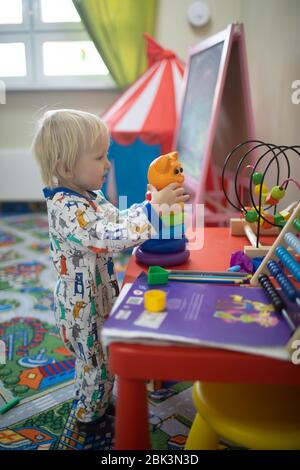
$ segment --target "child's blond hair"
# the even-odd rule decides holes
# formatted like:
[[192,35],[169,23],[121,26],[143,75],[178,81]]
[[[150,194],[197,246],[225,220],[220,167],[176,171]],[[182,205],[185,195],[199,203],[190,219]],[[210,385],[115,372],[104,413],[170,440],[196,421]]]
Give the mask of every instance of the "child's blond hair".
[[76,159],[86,151],[92,150],[96,143],[100,142],[100,145],[107,146],[109,138],[107,128],[100,118],[93,114],[78,110],[68,109],[48,110],[39,121],[37,130],[33,141],[32,148],[35,157],[40,167],[43,181],[50,188],[56,187],[58,180],[64,180],[66,172],[72,172]]

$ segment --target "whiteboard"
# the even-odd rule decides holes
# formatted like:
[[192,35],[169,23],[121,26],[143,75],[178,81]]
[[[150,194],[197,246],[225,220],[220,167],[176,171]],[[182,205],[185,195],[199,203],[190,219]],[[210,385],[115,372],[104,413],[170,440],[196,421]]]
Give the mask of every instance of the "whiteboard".
[[208,49],[192,55],[191,59],[180,120],[177,147],[184,169],[185,175],[195,181],[198,181],[197,175],[201,172],[203,162],[205,147],[208,138],[209,126],[211,118],[216,86],[224,43],[222,42]]
[[[190,50],[188,63],[184,79],[184,87],[174,149],[178,150],[185,176],[185,187],[191,195],[189,203],[204,203],[208,196],[216,197],[221,201],[224,197],[220,184],[220,177],[225,158],[234,147],[241,142],[254,137],[254,126],[247,66],[243,24],[230,24],[225,30],[196,45]],[[236,169],[235,161],[229,169],[232,176]]]

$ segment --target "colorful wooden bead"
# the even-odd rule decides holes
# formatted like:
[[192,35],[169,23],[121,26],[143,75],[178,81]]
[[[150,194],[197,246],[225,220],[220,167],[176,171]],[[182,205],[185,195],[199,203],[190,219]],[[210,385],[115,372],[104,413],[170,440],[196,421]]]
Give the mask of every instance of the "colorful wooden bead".
[[300,265],[296,260],[287,250],[287,249],[280,245],[278,245],[275,249],[275,253],[280,260],[283,264],[290,272],[299,283],[300,281]]
[[255,209],[250,209],[252,210],[247,211],[245,215],[245,220],[250,223],[252,223],[257,222],[258,218],[258,215]]
[[286,210],[283,210],[279,212],[281,216],[282,216],[285,221],[287,221],[289,219],[290,215],[291,215],[289,211],[285,209]]
[[278,204],[279,200],[278,199],[274,199],[271,195],[271,193],[269,193],[266,198],[265,200],[265,204],[273,206]]
[[293,222],[293,225],[294,227],[297,231],[298,232],[300,233],[300,219],[296,218],[295,218]]
[[271,196],[274,200],[275,199],[279,200],[283,198],[285,194],[285,189],[279,186],[274,186],[271,191]]
[[258,185],[260,184],[263,178],[263,177],[262,173],[256,172],[255,172],[252,177],[252,180],[253,184]]
[[[264,221],[265,220],[260,217],[258,217],[260,225],[261,226],[263,225]],[[260,211],[260,215],[265,216],[265,214],[263,209],[261,206]],[[259,214],[259,206],[256,206],[256,209]]]
[[280,213],[276,213],[274,216],[274,224],[281,226],[283,226],[285,224],[285,220],[284,219]]
[[256,185],[254,190],[255,194],[259,196],[261,188],[262,185],[262,194],[266,194],[268,193],[268,189],[266,185],[264,184],[260,185],[259,183],[258,185]]
[[270,214],[264,214],[264,218],[267,220],[261,219],[263,220],[262,227],[263,228],[267,230],[272,228],[272,225],[268,222],[274,223],[274,216]]
[[288,245],[290,247],[300,256],[300,242],[299,238],[293,233],[289,232],[285,234],[284,239],[284,240]]
[[262,193],[261,198],[261,204],[265,204],[266,196],[267,198],[267,193]]

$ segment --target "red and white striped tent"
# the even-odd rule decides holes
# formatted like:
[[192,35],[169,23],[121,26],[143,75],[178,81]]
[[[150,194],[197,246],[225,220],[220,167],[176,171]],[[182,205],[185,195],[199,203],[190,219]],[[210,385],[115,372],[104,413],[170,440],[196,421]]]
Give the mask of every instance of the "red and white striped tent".
[[148,65],[148,70],[132,85],[128,88],[104,114],[102,118],[108,126],[112,137],[109,156],[113,166],[108,185],[104,190],[115,203],[118,195],[127,195],[129,205],[143,200],[145,195],[147,180],[147,173],[150,162],[159,155],[169,152],[172,148],[179,110],[184,65],[176,56],[174,52],[164,49],[147,34],[145,36],[147,45]]

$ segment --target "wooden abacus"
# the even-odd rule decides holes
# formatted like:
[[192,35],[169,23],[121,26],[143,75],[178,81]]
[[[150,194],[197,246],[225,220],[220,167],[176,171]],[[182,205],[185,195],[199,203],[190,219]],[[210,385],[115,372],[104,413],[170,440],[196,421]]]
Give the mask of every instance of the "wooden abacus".
[[[278,283],[282,289],[283,294],[291,301],[300,306],[300,291],[294,286],[293,281],[300,282],[300,263],[294,258],[294,253],[300,256],[300,238],[297,237],[300,235],[300,202],[292,213],[290,218],[275,241],[259,267],[253,276],[250,282],[252,286],[257,286],[261,283],[259,279],[262,274],[267,276],[272,275]],[[298,326],[289,341],[288,348],[291,352],[292,343],[296,340],[300,340],[300,326]],[[283,266],[291,273],[292,277],[288,277],[281,269],[276,260],[280,261]]]

